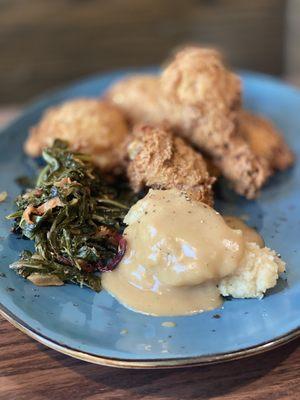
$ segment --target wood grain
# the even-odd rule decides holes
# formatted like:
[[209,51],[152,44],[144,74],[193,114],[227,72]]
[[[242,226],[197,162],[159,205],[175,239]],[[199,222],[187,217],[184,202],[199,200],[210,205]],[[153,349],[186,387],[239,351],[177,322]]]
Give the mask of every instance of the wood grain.
[[[275,350],[252,358],[216,365],[175,370],[126,370],[116,369],[89,364],[60,354],[37,343],[20,332],[0,317],[0,400],[79,400],[83,399],[94,400],[141,400],[192,400],[196,399],[235,400],[298,400],[300,396],[300,339]],[[17,112],[11,109],[0,112],[0,125],[6,122]]]
[[234,66],[276,74],[282,73],[284,65],[284,36],[286,0],[262,0],[258,1],[240,0],[112,0],[80,0],[1,0],[0,8],[0,102],[7,103],[26,100],[45,90],[88,74],[129,66],[137,66],[161,63],[173,48],[187,42],[198,42],[220,47]]
[[300,350],[298,346],[300,341],[296,341],[281,348],[253,358],[212,366],[188,368],[177,370],[126,370],[116,369],[89,364],[76,360],[55,352],[31,340],[4,321],[0,319],[0,399],[7,400],[15,399],[20,400],[51,399],[51,400],[78,399],[124,399],[128,400],[143,399],[187,399],[258,400],[299,399],[300,387]]

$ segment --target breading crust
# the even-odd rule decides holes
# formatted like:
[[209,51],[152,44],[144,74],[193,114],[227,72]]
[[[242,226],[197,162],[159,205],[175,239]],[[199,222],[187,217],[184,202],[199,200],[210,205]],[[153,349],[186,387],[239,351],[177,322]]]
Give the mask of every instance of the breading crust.
[[96,99],[83,99],[85,98],[68,101],[55,107],[46,110],[38,124],[31,128],[30,134],[25,143],[24,149],[27,154],[34,157],[39,156],[44,148],[52,145],[53,141],[57,138],[68,141],[71,150],[91,154],[95,163],[102,169],[106,171],[113,170],[121,165],[124,154],[124,147],[129,132],[126,119],[122,112],[113,105],[107,102]]
[[270,169],[265,161],[254,153],[244,138],[239,135],[237,128],[237,119],[241,104],[241,90],[240,81],[237,76],[226,69],[218,52],[211,50],[192,47],[181,50],[166,67],[160,77],[148,76],[140,76],[132,77],[113,86],[107,95],[110,100],[124,111],[133,122],[148,122],[152,124],[161,124],[172,129],[176,133],[210,156],[212,160],[220,169],[223,175],[230,180],[235,190],[248,198],[254,198],[270,174]]
[[239,132],[249,144],[253,152],[258,156],[266,160],[272,170],[284,170],[290,167],[294,162],[294,155],[282,136],[271,122],[267,119],[244,110],[240,110],[238,118],[239,126]]
[[137,125],[134,130],[133,137],[128,149],[130,159],[127,170],[128,175],[131,185],[135,191],[140,191],[144,186],[159,189],[165,189],[176,188],[186,192],[193,199],[212,205],[213,199],[212,185],[216,178],[209,176],[206,164],[202,156],[180,138],[173,135],[168,131],[158,127],[154,128],[148,125]]

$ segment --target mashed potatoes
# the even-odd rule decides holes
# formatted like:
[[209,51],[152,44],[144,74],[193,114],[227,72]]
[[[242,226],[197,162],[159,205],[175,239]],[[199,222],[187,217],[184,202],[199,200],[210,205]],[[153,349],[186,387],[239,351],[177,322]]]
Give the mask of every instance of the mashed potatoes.
[[262,297],[266,290],[275,285],[279,275],[285,269],[285,265],[274,252],[266,247],[260,248],[257,243],[246,242],[249,235],[245,235],[241,229],[231,229],[220,214],[206,204],[191,200],[186,194],[175,189],[169,190],[150,190],[148,194],[131,208],[125,219],[127,226],[124,233],[127,240],[127,251],[117,269],[103,274],[102,283],[104,287],[125,305],[138,311],[154,315],[180,315],[191,314],[218,307],[221,303],[221,296],[246,297]]
[[267,290],[275,286],[279,277],[279,274],[285,271],[285,264],[274,251],[266,247],[261,248],[255,243],[248,242],[246,245],[246,250],[240,266],[233,275],[227,276],[220,281],[219,286],[220,293],[224,296],[228,296],[230,295],[236,298],[262,298]]

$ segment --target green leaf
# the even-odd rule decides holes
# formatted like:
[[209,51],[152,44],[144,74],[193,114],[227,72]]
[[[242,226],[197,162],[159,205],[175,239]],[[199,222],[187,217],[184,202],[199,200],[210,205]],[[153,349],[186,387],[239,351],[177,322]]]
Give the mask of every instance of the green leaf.
[[[25,278],[32,276],[34,281],[41,282],[46,282],[50,275],[54,276],[52,282],[70,282],[87,286],[96,291],[101,290],[101,277],[97,271],[98,265],[108,265],[118,254],[118,243],[115,235],[122,233],[124,228],[123,220],[129,208],[137,199],[123,180],[116,181],[113,185],[107,183],[105,179],[90,161],[90,156],[74,153],[69,150],[65,142],[56,140],[51,148],[44,150],[43,157],[46,163],[37,180],[36,188],[28,191],[23,195],[16,198],[17,211],[6,218],[15,219],[15,225],[22,231],[23,235],[35,242],[35,253],[24,252],[19,260],[10,265],[14,270]],[[48,201],[58,197],[61,205],[48,208]],[[24,213],[26,209],[31,211],[29,220],[24,218]]]

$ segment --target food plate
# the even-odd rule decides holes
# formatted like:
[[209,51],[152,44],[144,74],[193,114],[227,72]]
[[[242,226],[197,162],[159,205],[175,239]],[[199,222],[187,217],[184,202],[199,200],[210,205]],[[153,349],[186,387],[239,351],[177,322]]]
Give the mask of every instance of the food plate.
[[[123,71],[90,78],[51,94],[32,105],[14,122],[3,130],[0,136],[0,168],[1,174],[0,191],[6,190],[10,196],[0,205],[0,313],[22,331],[46,345],[69,355],[94,363],[131,368],[173,367],[202,364],[238,358],[264,351],[290,340],[300,334],[300,266],[299,242],[300,234],[300,166],[299,161],[293,169],[276,175],[265,188],[257,201],[247,201],[232,193],[224,185],[219,188],[217,208],[225,214],[245,216],[250,226],[255,226],[265,239],[267,246],[276,249],[287,263],[286,279],[280,280],[278,285],[263,299],[225,301],[223,308],[196,315],[170,318],[146,316],[126,309],[105,291],[98,293],[72,285],[38,288],[8,269],[8,265],[17,259],[21,250],[31,248],[31,243],[9,233],[11,223],[3,218],[13,210],[13,199],[21,190],[15,180],[21,175],[33,175],[36,168],[32,160],[23,155],[22,146],[30,127],[38,121],[44,109],[67,99],[81,96],[98,96],[114,81],[131,71]],[[300,153],[299,131],[300,127],[300,92],[277,80],[263,75],[251,73],[241,73],[244,86],[244,107],[271,118],[285,134],[288,141],[298,157]]]

